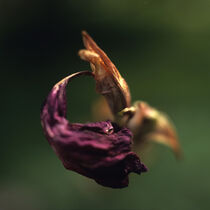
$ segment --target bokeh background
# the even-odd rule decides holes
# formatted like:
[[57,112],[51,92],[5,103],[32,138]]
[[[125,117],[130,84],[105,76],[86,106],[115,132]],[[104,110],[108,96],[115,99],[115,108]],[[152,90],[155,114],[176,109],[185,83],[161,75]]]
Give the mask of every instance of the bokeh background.
[[[84,210],[88,209],[117,210],[138,210],[166,209],[193,210],[210,208],[210,155],[209,151],[210,143],[210,98],[208,93],[210,88],[210,0],[170,0],[99,0],[77,1],[65,0],[56,1],[50,0],[0,0],[0,57],[1,79],[1,138],[0,161],[1,165],[0,182],[0,210],[22,209],[35,210]],[[140,176],[134,174],[130,174],[130,186],[124,189],[110,189],[97,185],[94,181],[70,171],[65,170],[44,137],[40,123],[40,107],[52,86],[62,78],[74,72],[90,69],[88,64],[80,60],[76,52],[83,47],[80,33],[83,29],[87,30],[113,61],[129,84],[133,100],[144,100],[169,114],[173,120],[177,128],[184,154],[183,160],[177,162],[169,148],[159,145],[154,145],[155,149],[143,160],[149,167],[149,172]],[[84,122],[91,121],[91,106],[98,96],[95,92],[94,81],[89,78],[81,78],[72,82],[68,89],[68,117],[73,122]]]

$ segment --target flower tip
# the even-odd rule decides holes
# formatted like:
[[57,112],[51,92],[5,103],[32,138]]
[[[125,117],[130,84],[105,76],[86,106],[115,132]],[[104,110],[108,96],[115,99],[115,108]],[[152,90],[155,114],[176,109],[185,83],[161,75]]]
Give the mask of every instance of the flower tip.
[[91,37],[88,33],[87,31],[83,30],[81,32],[83,39],[84,41],[84,39],[87,40],[94,42]]
[[83,30],[81,32],[82,36],[87,36],[88,35],[87,31]]
[[88,31],[82,30],[81,33],[83,40],[84,44],[89,41],[92,40],[90,36],[87,32]]

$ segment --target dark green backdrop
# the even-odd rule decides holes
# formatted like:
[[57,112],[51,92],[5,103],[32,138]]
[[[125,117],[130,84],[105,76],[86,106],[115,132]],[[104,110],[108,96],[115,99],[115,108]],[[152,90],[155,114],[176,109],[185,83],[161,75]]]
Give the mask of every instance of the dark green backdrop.
[[[123,209],[146,210],[156,209],[165,210],[186,210],[209,209],[210,203],[210,169],[209,165],[210,157],[209,149],[210,145],[210,99],[208,94],[210,87],[210,0],[173,0],[169,1],[165,0],[87,0],[67,1],[33,0],[29,1],[19,0],[1,0],[0,5],[0,57],[1,79],[1,145],[0,158],[1,167],[0,180],[0,210],[16,209],[39,210],[84,210],[88,209],[119,210]],[[169,114],[173,120],[177,128],[184,153],[184,159],[177,162],[169,149],[156,144],[149,157],[144,160],[149,166],[149,172],[141,176],[130,174],[130,187],[120,190],[105,188],[98,185],[93,181],[65,169],[52,150],[44,137],[40,123],[40,107],[44,99],[53,85],[62,78],[74,72],[89,69],[89,65],[78,58],[77,53],[83,46],[80,33],[83,29],[87,30],[110,57],[128,83],[134,100],[144,100]],[[97,97],[94,88],[94,82],[89,78],[82,78],[73,82],[68,88],[69,118],[72,122],[82,122],[91,121],[91,105]]]

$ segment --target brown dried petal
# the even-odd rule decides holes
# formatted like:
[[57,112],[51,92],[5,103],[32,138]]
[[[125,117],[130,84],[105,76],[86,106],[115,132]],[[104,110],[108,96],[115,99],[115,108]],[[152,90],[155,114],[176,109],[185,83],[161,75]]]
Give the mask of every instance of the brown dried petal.
[[82,33],[83,39],[84,44],[86,48],[85,50],[81,50],[79,51],[79,55],[82,59],[87,61],[90,62],[96,82],[96,87],[97,91],[105,97],[109,105],[111,110],[114,115],[116,114],[123,109],[130,106],[130,94],[128,86],[125,80],[124,80],[115,66],[104,52],[104,51],[99,48],[99,47],[87,33],[87,32],[83,31]]

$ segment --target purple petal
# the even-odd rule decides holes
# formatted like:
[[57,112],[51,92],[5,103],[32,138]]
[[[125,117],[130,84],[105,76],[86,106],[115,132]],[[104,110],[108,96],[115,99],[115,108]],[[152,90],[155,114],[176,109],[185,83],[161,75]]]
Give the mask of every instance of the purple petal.
[[145,166],[140,161],[137,155],[131,151],[131,142],[132,134],[128,129],[119,127],[115,124],[109,121],[83,124],[77,123],[69,123],[66,118],[66,86],[70,79],[83,74],[87,74],[90,75],[91,73],[81,72],[71,75],[55,85],[49,94],[43,106],[41,113],[41,121],[47,139],[54,150],[62,162],[65,168],[79,173],[93,179],[98,183],[104,186],[107,186],[115,188],[120,188],[128,186],[128,175],[131,171],[139,174],[147,170]]

